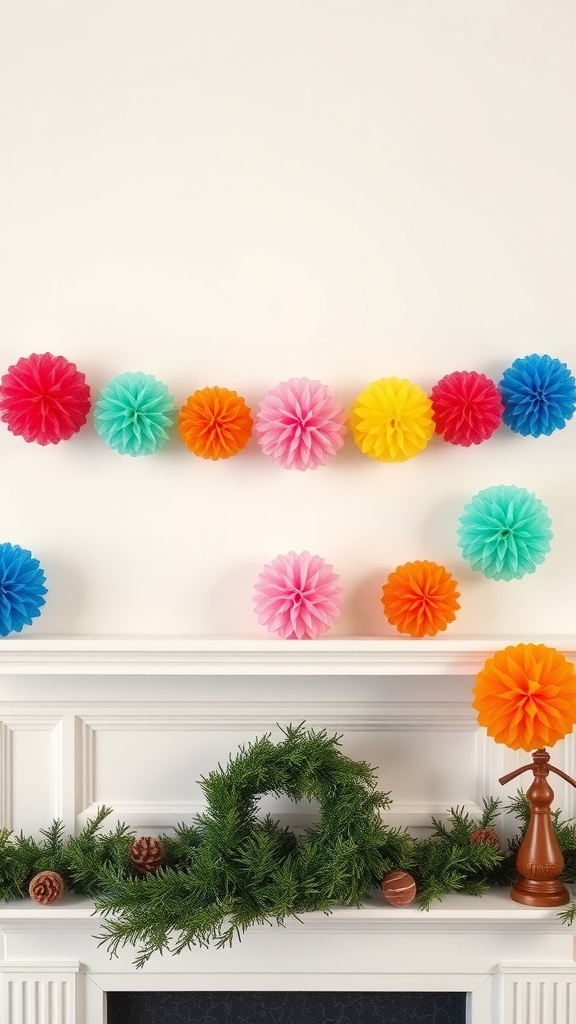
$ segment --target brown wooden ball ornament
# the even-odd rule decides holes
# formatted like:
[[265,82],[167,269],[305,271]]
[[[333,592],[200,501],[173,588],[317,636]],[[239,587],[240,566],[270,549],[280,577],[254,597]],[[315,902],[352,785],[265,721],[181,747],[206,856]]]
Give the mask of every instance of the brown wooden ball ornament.
[[33,877],[29,884],[29,895],[38,903],[44,905],[48,905],[57,901],[63,894],[65,887],[64,879],[56,872],[47,870],[38,873]]
[[149,836],[142,836],[133,841],[130,851],[130,862],[132,867],[141,874],[145,874],[154,872],[164,864],[166,859],[165,849],[162,843],[158,838]]
[[405,906],[411,903],[415,899],[417,891],[416,883],[413,877],[406,871],[397,870],[389,873],[382,879],[381,886],[382,895],[387,902],[394,906]]
[[499,836],[493,829],[487,828],[479,828],[470,833],[470,843],[475,844],[479,843],[491,846],[500,851],[502,849],[502,845]]

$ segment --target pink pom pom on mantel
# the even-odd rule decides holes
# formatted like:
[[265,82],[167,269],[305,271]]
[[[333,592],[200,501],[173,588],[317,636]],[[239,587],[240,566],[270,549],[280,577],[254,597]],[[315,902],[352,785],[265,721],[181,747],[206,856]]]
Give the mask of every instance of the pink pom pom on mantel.
[[499,390],[493,380],[475,371],[456,371],[442,378],[432,389],[430,396],[432,403],[437,432],[446,442],[466,447],[479,444],[490,438],[500,425],[504,408]]
[[268,391],[259,405],[260,410],[255,421],[255,431],[263,452],[284,468],[301,470],[314,469],[327,463],[342,446],[345,432],[345,411],[335,393],[319,381],[303,377],[282,382]]
[[284,639],[315,639],[323,635],[329,630],[340,613],[343,595],[338,576],[322,558],[306,551],[299,554],[293,552],[277,556],[271,563],[266,565],[255,586],[255,609],[259,623],[266,626],[269,631]]

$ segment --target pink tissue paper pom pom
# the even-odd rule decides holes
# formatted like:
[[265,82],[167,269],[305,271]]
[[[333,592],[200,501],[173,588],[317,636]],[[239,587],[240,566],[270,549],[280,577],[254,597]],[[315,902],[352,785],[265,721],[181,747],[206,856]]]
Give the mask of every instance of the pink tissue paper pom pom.
[[333,572],[333,568],[320,557],[306,551],[299,554],[292,552],[278,556],[269,564],[265,566],[255,586],[255,610],[260,624],[266,626],[268,630],[284,639],[315,639],[325,634],[339,616],[343,597],[338,575]]
[[479,444],[491,437],[501,423],[504,408],[499,390],[493,380],[475,371],[456,371],[442,378],[433,388],[430,394],[436,425],[436,431],[446,442],[466,447]]
[[50,353],[33,354],[28,357],[21,357],[0,379],[0,418],[14,435],[22,436],[27,443],[35,442],[43,446],[67,440],[85,424],[90,407],[90,389],[82,372],[63,356],[55,356]]
[[284,468],[301,470],[314,469],[327,463],[342,446],[345,432],[345,411],[334,392],[319,381],[305,378],[292,378],[269,390],[260,403],[254,429],[264,453]]

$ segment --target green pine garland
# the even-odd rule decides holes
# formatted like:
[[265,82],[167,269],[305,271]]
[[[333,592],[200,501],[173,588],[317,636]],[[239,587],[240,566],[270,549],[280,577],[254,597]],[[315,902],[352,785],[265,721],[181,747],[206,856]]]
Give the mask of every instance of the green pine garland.
[[48,829],[40,830],[43,840],[26,837],[23,833],[15,834],[6,829],[0,831],[0,900],[4,901],[28,895],[28,885],[33,876],[39,872],[49,870],[58,872],[62,877],[67,888],[96,899],[110,870],[116,868],[123,871],[129,866],[129,851],[134,838],[126,825],[118,825],[114,832],[102,834],[101,826],[112,809],[102,806],[93,820],[88,821],[84,829],[75,837],[64,837],[64,825],[59,821],[54,821]]
[[[367,763],[350,760],[339,751],[340,737],[298,726],[286,728],[283,739],[275,745],[268,735],[255,741],[201,781],[208,808],[192,825],[178,825],[172,834],[161,837],[166,853],[166,864],[156,872],[141,876],[130,866],[130,848],[136,835],[123,824],[107,834],[101,828],[111,809],[103,807],[76,837],[65,837],[62,822],[55,822],[36,839],[0,831],[0,900],[26,896],[30,879],[41,870],[58,871],[68,888],[91,897],[104,917],[101,939],[113,956],[125,944],[138,948],[135,964],[141,967],[155,951],[177,953],[194,945],[227,945],[255,923],[276,922],[310,911],[329,911],[339,905],[360,906],[386,873],[397,869],[409,871],[417,882],[419,907],[425,909],[451,891],[479,895],[492,885],[509,885],[516,879],[515,856],[530,815],[527,800],[521,790],[506,809],[519,819],[521,830],[506,852],[469,840],[474,829],[491,828],[502,806],[499,800],[486,799],[479,821],[460,808],[452,808],[447,822],[432,819],[430,836],[416,840],[406,830],[384,826],[379,812],[391,804],[390,795],[377,791],[374,771]],[[320,805],[319,822],[299,835],[258,814],[258,797],[264,793],[285,794],[293,800],[317,800]],[[576,881],[576,824],[563,821],[555,811],[553,824],[566,862],[563,880]],[[576,916],[576,897],[559,915],[569,924]]]

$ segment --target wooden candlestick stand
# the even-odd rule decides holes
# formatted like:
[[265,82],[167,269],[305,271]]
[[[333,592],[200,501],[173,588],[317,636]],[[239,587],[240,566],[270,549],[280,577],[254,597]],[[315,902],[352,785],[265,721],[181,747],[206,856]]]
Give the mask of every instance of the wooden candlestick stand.
[[525,765],[499,779],[500,784],[505,784],[526,771],[533,770],[534,780],[526,793],[531,812],[529,823],[516,857],[516,865],[521,876],[511,889],[511,898],[517,902],[536,907],[550,907],[559,906],[569,902],[570,894],[559,878],[564,866],[564,860],[555,835],[550,809],[554,794],[547,780],[549,772],[553,772],[576,788],[576,782],[562,771],[549,763],[550,757],[545,749],[538,749],[532,753],[533,763]]

